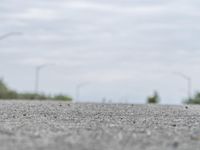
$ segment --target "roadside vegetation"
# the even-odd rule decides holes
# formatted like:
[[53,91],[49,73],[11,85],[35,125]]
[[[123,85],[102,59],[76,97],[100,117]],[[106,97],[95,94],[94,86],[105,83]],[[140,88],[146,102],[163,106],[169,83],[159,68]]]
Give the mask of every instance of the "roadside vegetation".
[[159,95],[158,95],[157,91],[154,91],[153,95],[148,97],[147,99],[147,103],[151,104],[155,104],[159,103],[160,99]]
[[184,101],[185,104],[200,104],[200,92],[197,92],[194,96],[185,100]]
[[[0,100],[10,100],[14,99],[25,100],[53,100],[68,101],[72,101],[72,98],[70,96],[61,94],[53,95],[40,94],[36,93],[30,93],[28,92],[20,93],[16,91],[11,89],[6,85],[4,81],[0,79]],[[197,92],[193,97],[185,99],[183,102],[185,104],[200,104],[200,92]],[[147,97],[147,101],[145,101],[149,104],[158,104],[160,101],[160,97],[157,91],[154,91],[154,92],[151,96]]]
[[0,100],[16,99],[25,100],[36,100],[34,99],[43,100],[55,100],[68,101],[72,101],[72,98],[69,96],[61,94],[55,95],[54,96],[42,94],[30,93],[24,92],[26,93],[19,93],[9,88],[3,81],[4,80],[0,80]]
[[[197,93],[193,96],[189,98],[183,100],[183,104],[196,104],[200,105],[200,92],[195,92]],[[158,104],[160,101],[160,97],[157,91],[154,91],[153,95],[148,97],[147,99],[147,103],[150,104]]]

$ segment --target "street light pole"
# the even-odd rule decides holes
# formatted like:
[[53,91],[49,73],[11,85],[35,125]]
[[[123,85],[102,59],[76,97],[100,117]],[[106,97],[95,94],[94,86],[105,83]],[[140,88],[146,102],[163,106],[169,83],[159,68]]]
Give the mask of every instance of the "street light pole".
[[41,66],[37,66],[35,72],[35,94],[39,93],[38,92],[39,82],[39,72],[41,68]]
[[40,76],[40,70],[45,67],[49,66],[51,64],[45,64],[37,66],[36,65],[35,76],[35,94],[38,94],[39,90],[39,86]]
[[79,101],[80,95],[80,89],[86,85],[90,83],[86,82],[85,83],[81,83],[76,86],[76,101]]
[[188,100],[192,99],[191,98],[192,93],[191,95],[192,91],[191,93],[192,90],[192,81],[191,77],[188,76],[182,73],[178,72],[175,72],[173,73],[181,77],[187,81],[187,90]]
[[7,33],[3,35],[0,36],[0,40],[3,40],[11,36],[17,35],[21,35],[23,33],[19,32],[10,32],[8,33]]
[[0,41],[5,39],[11,36],[17,35],[21,35],[23,33],[19,32],[11,32],[1,35],[0,36]]

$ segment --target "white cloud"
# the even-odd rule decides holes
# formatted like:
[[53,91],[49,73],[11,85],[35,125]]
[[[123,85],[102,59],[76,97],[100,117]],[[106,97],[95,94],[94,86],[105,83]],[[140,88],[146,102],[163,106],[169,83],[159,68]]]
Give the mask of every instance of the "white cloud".
[[59,13],[58,15],[57,11],[51,9],[43,8],[29,8],[31,9],[27,9],[23,12],[17,13],[12,15],[13,18],[27,20],[50,20],[57,19],[59,17]]
[[161,5],[151,5],[141,6],[135,5],[137,6],[131,5],[133,6],[128,6],[112,4],[97,2],[78,1],[75,1],[71,2],[67,2],[64,7],[71,8],[79,10],[91,11],[95,11],[108,12],[115,13],[138,14],[138,15],[143,14],[149,15],[150,12],[150,14],[154,13],[158,13],[162,11],[166,7],[164,7]]

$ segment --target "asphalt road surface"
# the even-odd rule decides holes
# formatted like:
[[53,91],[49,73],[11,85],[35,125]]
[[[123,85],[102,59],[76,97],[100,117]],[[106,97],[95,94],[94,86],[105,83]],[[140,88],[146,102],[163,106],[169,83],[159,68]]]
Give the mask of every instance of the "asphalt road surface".
[[189,150],[200,150],[200,106],[170,106],[148,105],[137,105],[115,104],[77,104],[61,102],[37,101],[0,101],[0,150]]

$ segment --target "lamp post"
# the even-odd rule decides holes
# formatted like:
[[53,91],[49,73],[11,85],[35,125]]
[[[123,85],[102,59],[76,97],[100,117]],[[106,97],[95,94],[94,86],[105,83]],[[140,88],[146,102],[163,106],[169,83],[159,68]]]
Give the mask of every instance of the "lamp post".
[[79,101],[80,96],[80,92],[81,88],[87,85],[88,84],[90,83],[87,82],[83,82],[85,83],[81,83],[76,86],[76,101]]
[[187,90],[188,100],[192,99],[191,98],[191,95],[192,91],[191,93],[192,89],[192,81],[191,77],[188,76],[180,72],[173,72],[174,74],[179,76],[186,80],[187,82]]
[[0,40],[3,40],[11,36],[17,35],[21,35],[23,33],[19,32],[11,32],[4,34],[0,36]]
[[41,69],[42,69],[52,64],[44,64],[42,65],[36,66],[35,73],[35,94],[38,94],[39,90],[39,85],[40,77],[40,73]]
[[[17,35],[21,35],[23,33],[19,32],[11,32],[4,34],[0,35],[0,41],[5,39],[11,36]],[[1,78],[0,80],[2,80]]]

